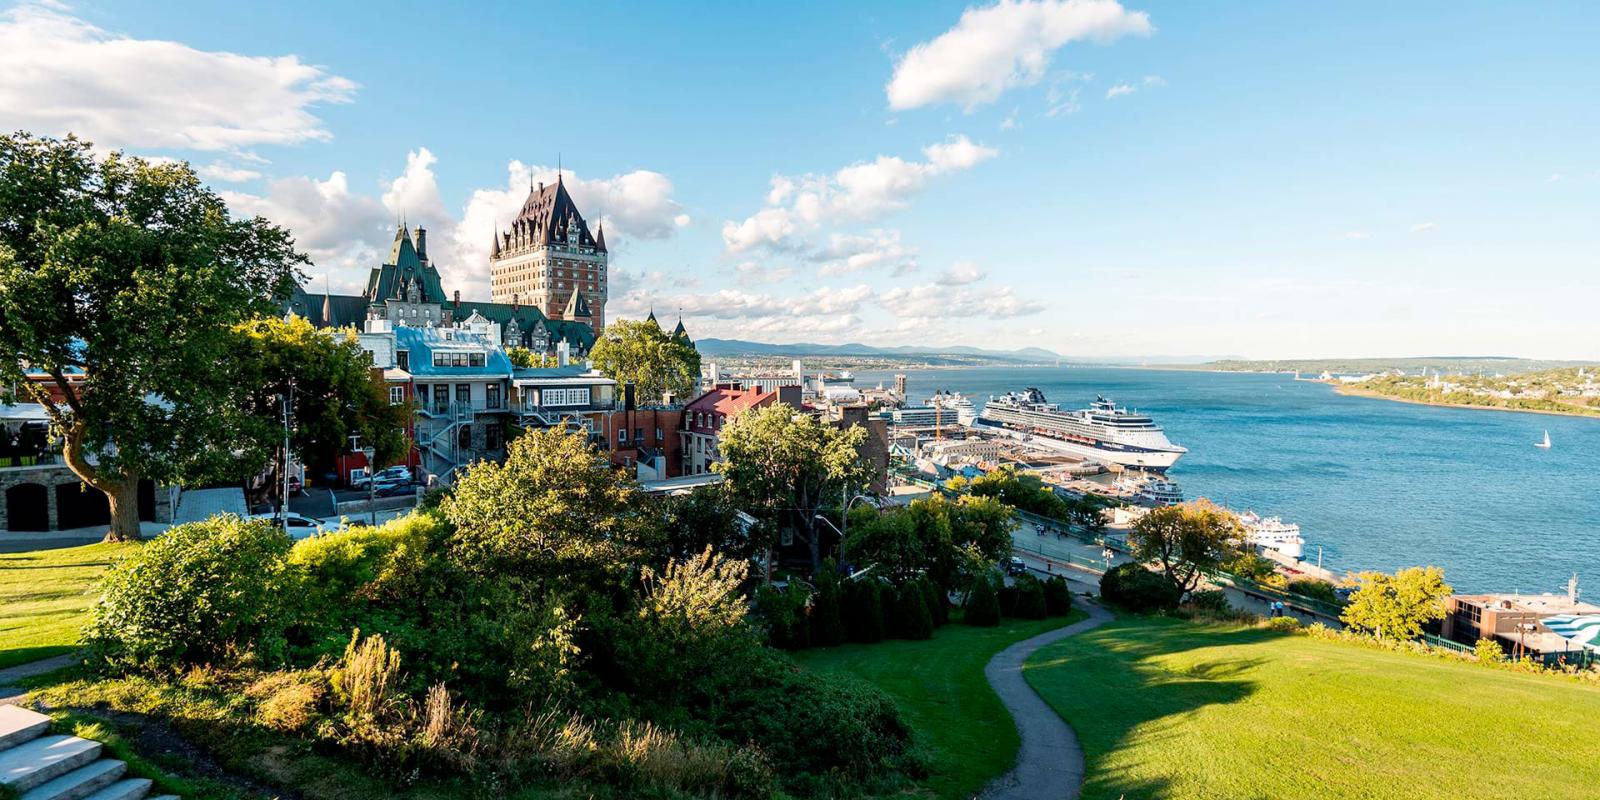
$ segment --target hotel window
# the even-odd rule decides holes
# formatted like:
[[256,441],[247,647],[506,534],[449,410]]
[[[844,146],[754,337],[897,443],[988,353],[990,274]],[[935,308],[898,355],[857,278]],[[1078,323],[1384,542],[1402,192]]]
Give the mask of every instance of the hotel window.
[[494,384],[486,384],[486,408],[491,409],[497,409],[501,408],[501,386]]
[[471,389],[470,384],[456,384],[456,403],[463,409],[471,407]]
[[402,405],[405,401],[405,396],[404,387],[400,386],[393,386],[389,388],[389,400],[391,405]]

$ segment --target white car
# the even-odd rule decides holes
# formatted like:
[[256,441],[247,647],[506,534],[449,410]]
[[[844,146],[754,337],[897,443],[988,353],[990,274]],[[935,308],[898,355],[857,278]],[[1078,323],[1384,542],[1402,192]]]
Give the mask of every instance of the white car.
[[369,483],[374,483],[379,486],[410,482],[414,479],[409,467],[398,465],[386,468],[375,473],[352,479],[351,487],[355,489],[365,489]]
[[301,539],[336,529],[337,525],[329,526],[319,520],[291,512],[281,515],[274,513],[267,513],[252,515],[251,519],[268,521],[276,527],[284,527],[292,539]]

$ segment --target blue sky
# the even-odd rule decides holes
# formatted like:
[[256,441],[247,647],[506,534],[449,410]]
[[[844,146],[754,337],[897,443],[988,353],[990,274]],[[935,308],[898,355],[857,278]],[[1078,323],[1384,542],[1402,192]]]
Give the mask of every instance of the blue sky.
[[1600,359],[1600,30],[1600,9],[1585,3],[1151,3],[1069,0],[1032,3],[554,4],[461,8],[416,4],[138,2],[11,5],[0,19],[0,126],[57,135],[74,130],[104,146],[194,162],[240,213],[262,213],[290,227],[334,290],[358,287],[400,216],[425,225],[448,288],[486,297],[488,231],[515,211],[529,180],[552,179],[558,157],[590,219],[604,212],[615,265],[610,316],[683,310],[692,334],[777,341],[1038,345],[1076,356],[1225,354],[1264,357],[1496,354]]

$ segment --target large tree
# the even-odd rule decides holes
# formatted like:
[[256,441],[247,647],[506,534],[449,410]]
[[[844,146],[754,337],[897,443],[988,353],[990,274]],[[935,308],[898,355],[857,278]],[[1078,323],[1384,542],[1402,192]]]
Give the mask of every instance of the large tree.
[[821,422],[813,415],[800,413],[788,405],[776,404],[739,413],[721,430],[718,447],[724,459],[716,465],[746,507],[764,519],[792,531],[809,546],[813,570],[821,567],[821,548],[815,516],[843,496],[847,488],[863,486],[867,473],[858,453],[867,436],[867,430],[857,424],[843,429]]
[[[317,329],[302,317],[262,317],[239,324],[236,329],[243,339],[239,360],[249,371],[245,381],[255,390],[248,400],[252,429],[250,438],[262,455],[271,449],[274,476],[281,465],[282,434],[278,415],[282,396],[290,397],[291,449],[303,464],[324,465],[348,448],[350,435],[359,434],[365,446],[373,448],[375,466],[389,465],[404,457],[409,447],[405,430],[409,413],[407,406],[391,404],[384,381],[372,368],[370,358],[351,329]],[[278,479],[266,483],[267,487],[278,486]]]
[[1341,621],[1356,630],[1372,633],[1379,638],[1416,639],[1422,632],[1424,623],[1444,617],[1444,599],[1454,591],[1444,580],[1443,571],[1437,567],[1414,567],[1399,570],[1393,576],[1380,572],[1362,572],[1354,577],[1357,585],[1341,615]]
[[985,569],[1009,553],[1012,547],[1013,509],[994,498],[968,495],[952,501],[938,494],[882,511],[863,505],[852,510],[845,549],[847,559],[857,565],[877,565],[877,572],[899,583],[924,574],[945,592],[968,585],[969,561],[976,559]]
[[653,320],[637,321],[619,319],[607,325],[603,333],[590,351],[589,358],[594,367],[620,384],[633,383],[642,402],[657,403],[668,392],[679,398],[687,398],[694,391],[700,376],[700,355],[691,344],[668,335]]
[[[43,406],[69,466],[85,484],[108,495],[112,517],[109,539],[138,538],[137,486],[141,479],[176,483],[232,477],[253,466],[236,458],[249,388],[238,363],[236,323],[276,311],[276,302],[291,290],[303,260],[286,231],[262,219],[232,220],[223,201],[201,183],[187,163],[155,163],[117,153],[96,157],[89,144],[71,137],[55,141],[21,133],[0,137],[0,351],[0,380],[19,386],[20,398]],[[46,375],[45,381],[29,380],[27,373]]]
[[1138,520],[1128,535],[1128,541],[1135,556],[1142,561],[1158,563],[1166,576],[1185,593],[1193,591],[1205,575],[1214,572],[1237,557],[1245,532],[1237,516],[1227,510],[1203,500],[1153,509]]

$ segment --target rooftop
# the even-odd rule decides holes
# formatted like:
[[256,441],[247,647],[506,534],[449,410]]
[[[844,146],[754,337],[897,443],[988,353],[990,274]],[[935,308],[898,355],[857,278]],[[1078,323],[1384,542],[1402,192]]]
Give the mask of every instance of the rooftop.
[[1456,595],[1455,600],[1473,603],[1498,610],[1515,611],[1543,616],[1564,614],[1579,615],[1600,615],[1600,606],[1591,603],[1575,600],[1564,594],[1545,593],[1536,595],[1518,594],[1498,594]]

